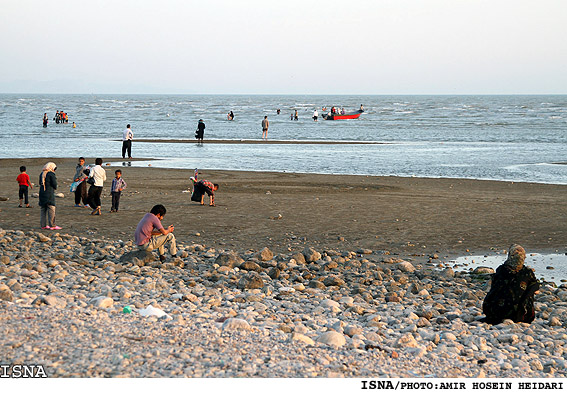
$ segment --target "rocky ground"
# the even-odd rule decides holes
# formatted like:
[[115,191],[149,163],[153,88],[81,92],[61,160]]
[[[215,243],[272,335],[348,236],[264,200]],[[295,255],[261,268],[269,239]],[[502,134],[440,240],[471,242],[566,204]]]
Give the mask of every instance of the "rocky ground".
[[49,232],[0,230],[0,364],[43,363],[50,377],[518,377],[566,377],[567,288],[545,283],[536,298],[536,321],[530,325],[505,322],[494,327],[480,322],[482,301],[489,285],[490,269],[457,274],[435,256],[421,262],[403,260],[373,250],[342,251],[305,249],[301,252],[275,255],[267,248],[260,250],[214,250],[197,244],[180,245],[179,257],[161,265],[153,256],[133,251],[132,242],[110,241]]

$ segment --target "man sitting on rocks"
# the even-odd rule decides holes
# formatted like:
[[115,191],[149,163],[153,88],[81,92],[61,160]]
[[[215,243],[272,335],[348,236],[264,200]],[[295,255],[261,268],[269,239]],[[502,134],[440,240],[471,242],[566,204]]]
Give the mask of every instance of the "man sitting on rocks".
[[486,296],[483,303],[483,311],[487,317],[482,320],[490,324],[499,324],[505,319],[510,319],[516,322],[523,322],[530,323],[535,319],[534,302],[534,295],[540,286],[532,269],[524,265],[525,256],[526,256],[524,248],[519,245],[512,245],[509,250],[508,258],[502,265],[498,267],[492,279],[491,289]]
[[167,230],[162,226],[161,221],[164,217],[166,213],[166,208],[160,204],[154,206],[149,213],[144,216],[137,226],[135,233],[135,242],[141,250],[151,251],[157,248],[159,252],[161,262],[165,261],[165,255],[164,245],[170,242],[169,251],[175,259],[177,251],[175,237],[173,233],[174,229],[174,225],[170,225]]

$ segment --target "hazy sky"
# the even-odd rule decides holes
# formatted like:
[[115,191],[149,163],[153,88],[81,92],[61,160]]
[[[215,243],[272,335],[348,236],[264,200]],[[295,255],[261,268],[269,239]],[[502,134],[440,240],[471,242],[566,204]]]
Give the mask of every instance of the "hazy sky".
[[0,92],[85,93],[194,93],[349,94],[567,94],[567,0],[450,0],[264,1],[208,1],[168,0],[154,1],[0,0]]

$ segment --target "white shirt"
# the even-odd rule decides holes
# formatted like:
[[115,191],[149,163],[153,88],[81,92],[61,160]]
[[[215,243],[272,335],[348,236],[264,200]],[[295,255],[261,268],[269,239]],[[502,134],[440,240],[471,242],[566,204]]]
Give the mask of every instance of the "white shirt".
[[129,128],[127,128],[123,133],[123,141],[130,140],[134,139],[133,138],[133,133],[131,129]]
[[103,187],[103,183],[106,179],[106,173],[104,169],[99,165],[96,165],[90,169],[89,176],[89,178],[93,178],[95,182],[94,185],[95,186]]
[[313,114],[313,116],[319,117],[318,116],[318,112],[316,109]]

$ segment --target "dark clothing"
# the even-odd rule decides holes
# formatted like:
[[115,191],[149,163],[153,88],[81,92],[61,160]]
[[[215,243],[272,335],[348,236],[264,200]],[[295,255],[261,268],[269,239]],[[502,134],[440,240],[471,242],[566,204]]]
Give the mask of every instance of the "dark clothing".
[[85,180],[78,185],[75,191],[75,204],[78,205],[80,204],[82,199],[83,205],[87,205],[88,201],[87,194],[87,184],[86,180]]
[[122,156],[124,159],[127,151],[128,154],[128,158],[131,158],[131,154],[132,140],[125,140],[126,141],[123,141],[122,152]]
[[91,207],[91,208],[96,209],[96,208],[101,206],[101,195],[103,187],[101,186],[97,186],[91,185],[88,192],[88,202]]
[[214,191],[213,189],[214,185],[210,182],[206,180],[199,180],[194,186],[193,192],[191,197],[191,201],[201,202],[202,196],[206,193],[211,199],[211,204],[214,204]]
[[203,139],[204,135],[204,131],[206,126],[205,126],[204,122],[199,122],[197,127],[196,136],[197,139]]
[[19,198],[20,200],[25,198],[25,204],[27,205],[29,204],[28,193],[28,186],[26,185],[19,185]]
[[39,205],[42,206],[52,205],[55,206],[55,191],[57,188],[57,182],[56,177],[54,172],[50,171],[51,172],[47,172],[45,179],[45,186],[42,181],[43,173],[39,175]]
[[115,191],[111,192],[112,197],[112,201],[111,210],[116,211],[118,211],[119,206],[119,202],[121,194],[121,191],[119,191],[113,192]]
[[535,319],[534,300],[534,295],[540,286],[533,271],[529,268],[525,266],[516,273],[512,272],[506,265],[500,265],[493,276],[491,288],[484,300],[483,305],[483,312],[486,316],[485,322],[492,324],[499,324],[505,319],[510,319],[516,322],[523,322],[530,323]]

